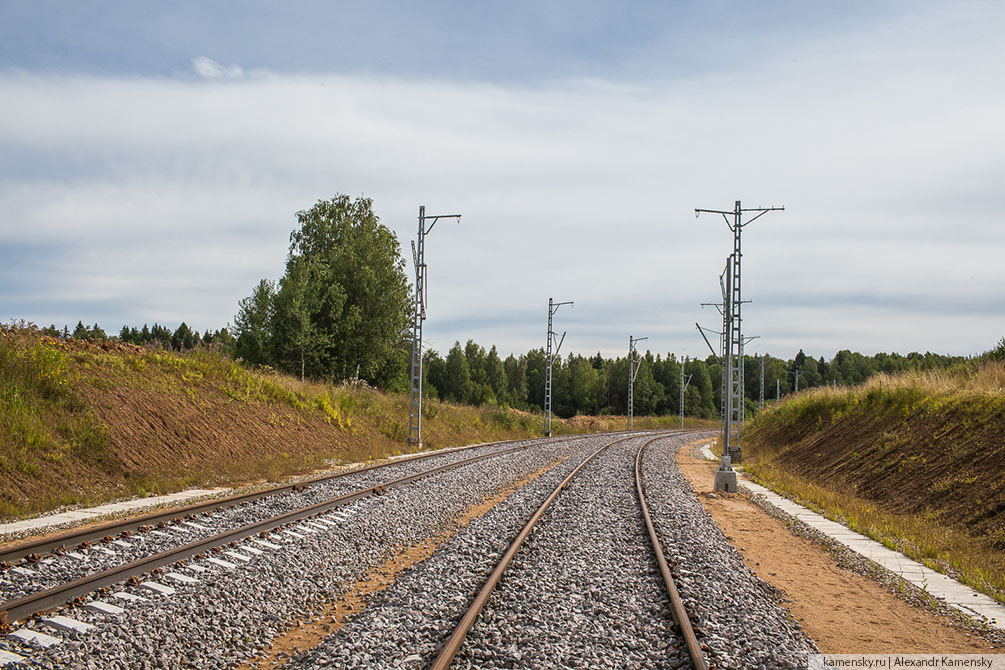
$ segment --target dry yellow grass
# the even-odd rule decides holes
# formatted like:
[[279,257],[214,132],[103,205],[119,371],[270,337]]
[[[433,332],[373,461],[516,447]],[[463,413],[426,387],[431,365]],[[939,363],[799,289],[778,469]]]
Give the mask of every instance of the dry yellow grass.
[[931,371],[877,376],[855,388],[819,388],[800,393],[768,409],[748,425],[745,435],[744,468],[761,482],[933,568],[948,573],[1005,602],[1005,438],[1000,431],[1005,419],[1005,363],[994,362],[944,371]]

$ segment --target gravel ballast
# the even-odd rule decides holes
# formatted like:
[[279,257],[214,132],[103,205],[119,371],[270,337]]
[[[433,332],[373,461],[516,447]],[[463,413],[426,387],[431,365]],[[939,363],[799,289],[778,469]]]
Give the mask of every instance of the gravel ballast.
[[661,538],[676,584],[701,641],[708,647],[707,660],[721,669],[796,668],[806,667],[808,653],[817,653],[816,647],[780,605],[775,591],[746,568],[739,552],[729,544],[721,531],[705,510],[677,466],[674,456],[684,443],[695,439],[693,435],[686,439],[678,438],[660,439],[648,447],[643,457],[643,482],[654,523]]
[[611,446],[584,467],[548,509],[489,600],[486,610],[472,629],[454,664],[458,667],[507,668],[515,664],[531,668],[674,668],[691,666],[681,639],[674,631],[668,600],[651,548],[635,491],[634,462],[638,449],[647,438],[638,437]]
[[21,566],[32,574],[9,570],[0,581],[0,603],[54,587],[105,570],[248,524],[269,518],[417,472],[484,454],[496,452],[533,443],[525,440],[457,450],[399,463],[392,462],[381,467],[356,473],[351,472],[331,480],[314,483],[299,491],[288,491],[231,507],[199,515],[192,520],[195,525],[177,522],[150,532],[137,532],[119,541],[125,544],[109,544],[83,551],[71,550],[61,555],[51,555],[37,563],[22,562]]
[[[199,557],[167,570],[199,580],[188,584],[163,574],[149,577],[178,590],[171,596],[155,595],[134,584],[114,588],[148,598],[136,603],[101,597],[127,609],[123,614],[105,615],[74,606],[61,613],[96,627],[87,633],[60,634],[64,643],[42,651],[3,636],[0,647],[28,656],[34,668],[226,668],[254,658],[293,621],[307,619],[318,607],[346,593],[397,550],[454,532],[426,559],[406,570],[388,587],[368,596],[366,607],[312,649],[286,657],[290,668],[420,668],[430,663],[503,553],[544,499],[586,456],[622,436],[599,435],[539,441],[530,448],[450,470],[354,503],[323,515],[330,523],[297,524],[288,532],[268,535],[276,549],[249,540],[225,549],[246,555],[212,554],[233,564],[229,568]],[[690,668],[676,632],[635,495],[634,462],[637,449],[653,435],[640,433],[601,452],[556,499],[522,547],[462,647],[454,668]],[[675,451],[697,435],[662,436],[647,447],[642,467],[647,500],[680,592],[710,662],[719,668],[799,668],[816,648],[778,604],[775,592],[752,574],[701,505],[674,463]],[[340,495],[338,487],[324,492],[311,487],[296,501],[262,501],[265,509],[231,510],[241,523],[278,513],[271,508]],[[534,474],[538,476],[455,532],[455,521],[470,507]],[[338,485],[353,491],[392,478],[384,469]],[[445,462],[400,463],[399,476]],[[467,458],[472,452],[442,455],[442,459]],[[52,633],[36,621],[27,627]]]
[[474,520],[435,551],[432,556],[409,571],[388,588],[374,595],[363,612],[313,650],[293,657],[289,666],[301,668],[340,667],[393,668],[397,667],[416,668],[427,667],[468,606],[473,595],[532,514],[557,485],[592,452],[617,438],[610,436],[596,436],[583,443],[575,456],[566,460],[521,488],[480,517]]
[[[222,567],[203,559],[190,560],[173,571],[199,579],[198,584],[180,584],[160,575],[156,580],[178,589],[172,596],[153,595],[136,586],[126,586],[125,591],[143,595],[149,600],[124,604],[126,613],[109,616],[74,607],[63,613],[97,627],[88,633],[65,635],[64,643],[41,652],[7,638],[0,638],[0,647],[29,656],[36,667],[71,668],[226,667],[251,658],[290,622],[307,616],[313,606],[344,591],[395,548],[413,545],[437,533],[470,505],[559,459],[580,454],[599,438],[590,437],[540,443],[528,449],[463,466],[343,507],[325,516],[339,524],[330,530],[293,528],[303,539],[280,533],[271,535],[269,541],[283,547],[273,551],[246,540],[238,546],[252,558],[248,562],[218,554],[236,567]],[[361,474],[349,487],[354,490],[390,478],[386,470]],[[415,471],[435,465],[425,462],[400,464],[394,467]],[[459,452],[450,458],[467,458],[471,452]],[[32,622],[27,626],[44,630],[40,623]],[[207,569],[203,572],[196,571],[194,564]],[[106,601],[123,604],[104,595]]]

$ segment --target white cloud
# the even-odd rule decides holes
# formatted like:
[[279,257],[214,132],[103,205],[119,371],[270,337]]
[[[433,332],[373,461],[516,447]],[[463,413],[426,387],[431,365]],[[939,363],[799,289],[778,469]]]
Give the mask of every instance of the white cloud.
[[[19,160],[0,175],[0,246],[22,242],[71,248],[73,266],[46,265],[80,305],[90,297],[118,305],[109,327],[154,320],[210,328],[224,324],[259,277],[279,275],[297,211],[337,192],[373,197],[377,213],[398,233],[406,258],[419,203],[433,213],[463,213],[462,225],[439,225],[429,240],[430,306],[427,333],[441,351],[472,337],[505,353],[542,341],[547,298],[577,301],[563,318],[569,351],[621,355],[629,333],[648,337],[653,350],[704,354],[693,321],[714,325],[715,314],[698,306],[718,296],[717,278],[731,243],[722,220],[693,218],[693,207],[730,208],[738,197],[745,205],[784,204],[788,211],[765,216],[744,233],[745,327],[762,350],[789,355],[800,346],[829,357],[838,347],[869,351],[918,348],[970,354],[993,345],[1005,331],[1002,310],[974,308],[962,315],[944,309],[955,298],[972,305],[999,305],[1005,269],[1000,261],[1005,151],[999,118],[1005,118],[1005,88],[996,85],[1005,56],[997,41],[967,37],[967,49],[982,44],[989,50],[956,79],[957,60],[899,58],[919,35],[890,29],[857,41],[853,51],[825,43],[767,72],[709,75],[674,84],[568,81],[545,87],[484,85],[330,75],[239,77],[228,87],[167,80],[0,76],[0,149]],[[22,298],[43,313],[59,288],[37,293],[28,280],[0,295],[0,307]],[[206,78],[225,78],[232,69],[195,59],[192,64]],[[76,314],[13,314],[46,322],[77,319]]]
[[242,68],[236,65],[224,66],[208,57],[200,56],[192,59],[192,66],[196,73],[206,79],[212,80],[219,79],[233,79],[243,76]]

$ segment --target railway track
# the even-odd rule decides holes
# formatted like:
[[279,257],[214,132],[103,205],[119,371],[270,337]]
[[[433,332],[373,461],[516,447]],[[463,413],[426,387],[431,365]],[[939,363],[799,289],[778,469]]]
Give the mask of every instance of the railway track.
[[191,521],[194,517],[241,505],[272,496],[299,492],[313,486],[397,465],[478,449],[484,449],[512,443],[517,441],[505,441],[459,447],[400,457],[390,462],[373,464],[336,473],[322,475],[287,484],[167,510],[162,510],[62,533],[36,540],[32,540],[0,548],[0,571],[6,571],[25,559],[32,563],[39,561],[45,555],[72,547],[85,548],[96,542],[110,542],[109,538],[155,527],[163,528],[168,524],[183,521]]
[[526,445],[476,456],[391,480],[300,509],[226,531],[179,547],[93,574],[60,586],[0,604],[0,626],[44,612],[118,582],[140,576],[151,571],[260,534],[266,534],[282,527],[287,528],[298,522],[304,521],[351,503],[450,469],[456,468],[497,456],[528,448]]
[[[203,537],[139,559],[94,572],[78,579],[7,601],[0,608],[7,624],[28,621],[13,632],[25,631],[24,641],[43,647],[52,640],[41,631],[39,624],[66,632],[71,638],[88,629],[91,624],[40,614],[68,603],[87,604],[89,608],[115,616],[123,612],[121,604],[134,603],[143,599],[137,592],[151,596],[150,591],[170,595],[176,589],[201,581],[201,573],[214,566],[232,569],[240,565],[239,554],[248,560],[258,554],[279,549],[284,543],[293,542],[340,524],[337,510],[409,485],[422,479],[528,451],[544,451],[556,444],[566,445],[591,438],[587,436],[517,444],[487,445],[488,451],[469,457],[461,450],[450,455],[449,462],[394,478],[388,478],[321,501],[220,532],[210,533],[188,514],[188,519],[160,528],[149,523],[143,524],[146,533],[166,533],[177,528],[201,533]],[[397,462],[342,474],[338,479],[362,473],[372,476],[396,468],[400,470],[406,459]],[[103,600],[111,585],[120,585],[115,595],[126,602],[114,605]],[[111,542],[137,542],[144,533],[138,530]],[[103,556],[102,545],[89,547],[88,553]],[[0,644],[0,666],[5,660],[8,645]],[[443,455],[430,454],[408,459],[409,463]],[[184,510],[167,513],[175,520]],[[234,507],[233,499],[217,503]],[[280,487],[279,492],[289,493],[292,487]],[[53,556],[32,565],[57,559]],[[529,449],[535,445],[543,447],[538,450]]]
[[[671,464],[674,451],[690,437],[663,435],[591,436],[503,445],[361,473],[347,490],[216,532],[197,530],[204,517],[126,536],[138,545],[152,532],[194,533],[194,539],[134,562],[131,577],[122,565],[95,572],[63,592],[32,594],[62,604],[58,615],[34,616],[40,601],[4,604],[17,629],[0,638],[0,667],[15,654],[29,657],[32,667],[235,667],[254,658],[291,623],[311,618],[315,627],[326,630],[336,620],[325,606],[382,571],[398,549],[432,544],[438,549],[366,599],[363,610],[341,615],[333,630],[317,637],[306,651],[286,651],[292,667],[448,667],[447,647],[455,647],[454,667],[660,667],[685,668],[797,667],[809,646],[744,569],[736,551],[729,547]],[[445,536],[454,521],[491,496],[492,506]],[[471,620],[456,642],[445,643],[459,620]],[[472,596],[488,604],[481,612],[468,615]],[[483,598],[485,576],[497,572],[496,585]],[[275,513],[275,504],[267,497],[244,507],[264,506]],[[105,554],[96,545],[82,552],[95,560]],[[290,495],[303,504],[310,490]],[[505,553],[509,567],[498,568]]]
[[[631,436],[604,444],[584,460],[558,484],[536,510],[499,560],[431,664],[431,670],[447,670],[455,662],[470,631],[482,615],[495,591],[526,540],[536,529],[548,510],[564,491],[574,485],[574,479],[605,452],[631,441]],[[677,628],[683,646],[694,670],[709,670],[693,627],[673,580],[647,506],[642,477],[642,455],[646,447],[661,437],[655,437],[641,444],[634,457],[634,480],[639,512],[645,524],[648,544],[654,555],[666,590],[669,612]],[[528,615],[526,608],[509,615],[525,624],[530,622],[541,623],[537,615]],[[518,650],[505,662],[521,661],[525,658],[541,658],[543,654]],[[470,654],[463,661],[480,667],[497,659]],[[598,573],[590,576],[599,579],[621,580],[623,575]],[[626,664],[632,660],[627,656],[620,658],[604,658],[608,662]],[[499,638],[515,639],[515,631],[496,633]],[[503,597],[494,607],[510,613]],[[529,586],[518,597],[526,598],[533,590]],[[558,566],[563,573],[567,571],[567,566],[559,562]],[[547,617],[550,613],[541,611],[540,617]],[[553,638],[548,644],[553,648],[556,642]],[[577,664],[584,659],[577,658],[572,664]],[[545,565],[543,571],[552,566]],[[572,597],[580,594],[568,593]]]

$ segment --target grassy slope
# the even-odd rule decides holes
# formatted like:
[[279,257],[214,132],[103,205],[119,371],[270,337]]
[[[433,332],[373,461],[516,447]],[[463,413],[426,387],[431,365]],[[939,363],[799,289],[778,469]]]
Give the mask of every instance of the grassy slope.
[[[252,372],[205,350],[183,355],[112,343],[100,345],[55,340],[31,331],[0,329],[0,518],[19,517],[71,504],[91,504],[119,497],[167,492],[187,487],[220,485],[277,478],[345,462],[363,461],[408,451],[408,397],[362,387],[337,387],[301,382],[281,374]],[[540,435],[540,415],[495,408],[476,408],[429,401],[424,403],[423,432],[425,449]],[[624,417],[577,417],[568,421],[554,420],[555,434],[623,429]],[[636,427],[675,426],[674,418],[640,420]]]
[[976,370],[878,377],[854,389],[818,389],[795,396],[767,410],[750,424],[745,434],[745,469],[775,488],[786,491],[835,518],[846,520],[851,526],[940,570],[961,576],[966,582],[1005,601],[1005,437],[1005,364],[988,364]]

